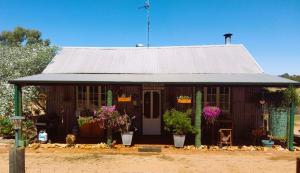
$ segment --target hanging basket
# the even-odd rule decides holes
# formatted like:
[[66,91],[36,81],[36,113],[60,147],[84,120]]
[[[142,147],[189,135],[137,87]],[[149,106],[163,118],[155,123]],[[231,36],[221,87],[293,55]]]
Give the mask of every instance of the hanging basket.
[[184,104],[191,104],[192,102],[192,101],[191,97],[187,96],[180,96],[178,97],[177,98],[177,103]]
[[128,97],[124,96],[120,96],[122,97],[118,97],[118,102],[131,102],[131,96]]

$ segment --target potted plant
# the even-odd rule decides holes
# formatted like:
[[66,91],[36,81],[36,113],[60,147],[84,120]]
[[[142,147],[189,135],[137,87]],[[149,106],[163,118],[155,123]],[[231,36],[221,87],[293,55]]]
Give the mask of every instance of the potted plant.
[[192,126],[191,119],[190,117],[192,113],[191,109],[189,109],[185,112],[178,111],[174,109],[170,109],[172,110],[168,110],[164,113],[163,118],[165,125],[165,130],[166,130],[173,133],[173,135],[174,143],[175,147],[182,147],[184,146],[185,136],[188,133],[196,133],[196,131],[194,127]]
[[274,144],[275,143],[273,139],[274,137],[271,135],[270,134],[269,130],[268,133],[267,131],[268,135],[265,135],[267,136],[262,139],[261,138],[261,142],[262,146],[267,147],[272,147]]
[[[126,111],[123,115],[118,118],[118,123],[120,127],[122,142],[124,146],[131,146],[132,142],[133,135],[134,131],[132,130],[134,129],[136,131],[137,129],[131,125],[133,125],[133,121],[135,118],[135,116],[132,117],[127,114],[126,115]],[[132,126],[134,128],[132,129]]]

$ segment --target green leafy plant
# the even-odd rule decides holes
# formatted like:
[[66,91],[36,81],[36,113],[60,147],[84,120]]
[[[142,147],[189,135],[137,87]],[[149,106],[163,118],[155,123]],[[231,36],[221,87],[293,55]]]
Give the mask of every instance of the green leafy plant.
[[9,118],[10,117],[4,116],[0,116],[0,136],[7,137],[12,137],[13,135],[13,126]]
[[168,110],[164,113],[163,118],[165,125],[165,130],[166,130],[173,133],[173,134],[180,135],[184,135],[188,133],[196,133],[196,129],[192,126],[191,119],[191,117],[190,119],[192,113],[191,109],[189,109],[185,112],[178,111],[174,109],[170,109],[172,110]]
[[29,141],[33,139],[37,136],[37,130],[35,126],[33,121],[29,119],[25,119],[27,120],[22,121],[22,140],[29,140]]
[[[56,47],[33,44],[35,45],[21,46],[4,46],[0,45],[0,53],[1,51],[0,60],[0,115],[8,116],[13,115],[13,96],[14,90],[13,85],[8,84],[8,80],[15,79],[20,77],[32,75],[42,72],[43,70],[48,64],[56,53],[58,49]],[[33,103],[31,102],[37,102],[39,88],[30,86],[22,87],[22,91],[23,99],[22,97],[23,105],[23,112],[28,111],[28,107]]]
[[79,116],[78,120],[77,118],[78,126],[81,127],[86,124],[93,123],[94,121],[93,122],[93,117],[91,116],[87,117]]
[[293,102],[295,105],[299,105],[300,103],[300,99],[298,94],[295,88],[295,86],[294,88],[291,84],[288,88],[283,91],[283,97],[284,103],[282,103],[286,106],[290,106]]

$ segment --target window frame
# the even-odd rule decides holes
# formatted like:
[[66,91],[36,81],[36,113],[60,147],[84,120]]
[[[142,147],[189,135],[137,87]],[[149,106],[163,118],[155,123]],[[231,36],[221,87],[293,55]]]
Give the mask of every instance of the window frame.
[[[92,85],[94,86],[84,85],[77,85],[76,88],[76,110],[78,110],[91,109],[92,107],[90,106],[91,102],[90,97],[91,88],[93,87],[97,87],[98,89],[98,94],[97,92],[98,98],[98,105],[96,107],[97,109],[101,107],[102,103],[101,96],[102,98],[102,86],[98,85],[100,86],[96,86]],[[79,87],[84,87],[86,88],[85,97],[83,102],[85,102],[83,106],[80,105],[79,100]]]
[[[216,88],[216,107],[217,105],[221,109],[223,113],[230,113],[231,111],[231,87],[223,86],[213,86],[211,87],[204,87],[204,104],[205,106],[208,102],[208,88]],[[220,89],[222,87],[228,88],[228,95],[228,100],[226,100],[228,104],[228,109],[226,110],[221,108],[220,96],[221,98]],[[223,94],[223,95],[227,95],[227,94]]]

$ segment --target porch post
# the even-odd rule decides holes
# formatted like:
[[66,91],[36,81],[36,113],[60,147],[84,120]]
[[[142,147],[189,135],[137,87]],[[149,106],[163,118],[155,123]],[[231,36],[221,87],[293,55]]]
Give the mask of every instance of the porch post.
[[288,143],[288,147],[290,151],[294,151],[294,121],[296,108],[295,103],[292,103],[291,106],[290,110],[290,114],[289,129],[288,128],[289,132]]
[[[22,93],[21,86],[19,85],[14,85],[14,112],[15,116],[22,116]],[[18,147],[19,147],[19,140],[22,134],[22,131],[21,130],[17,130],[15,134],[15,142],[16,142],[15,146]]]
[[[108,145],[110,146],[112,142],[112,129],[110,128],[105,129],[107,130],[107,145]],[[112,98],[113,100],[112,96],[112,92],[113,91],[109,90],[107,92],[107,106],[112,106]]]
[[201,146],[201,122],[202,102],[201,104],[202,97],[201,99],[202,95],[202,94],[200,90],[196,92],[196,101],[195,105],[196,103],[195,118],[195,127],[197,131],[196,135],[195,136],[195,146],[197,147]]

